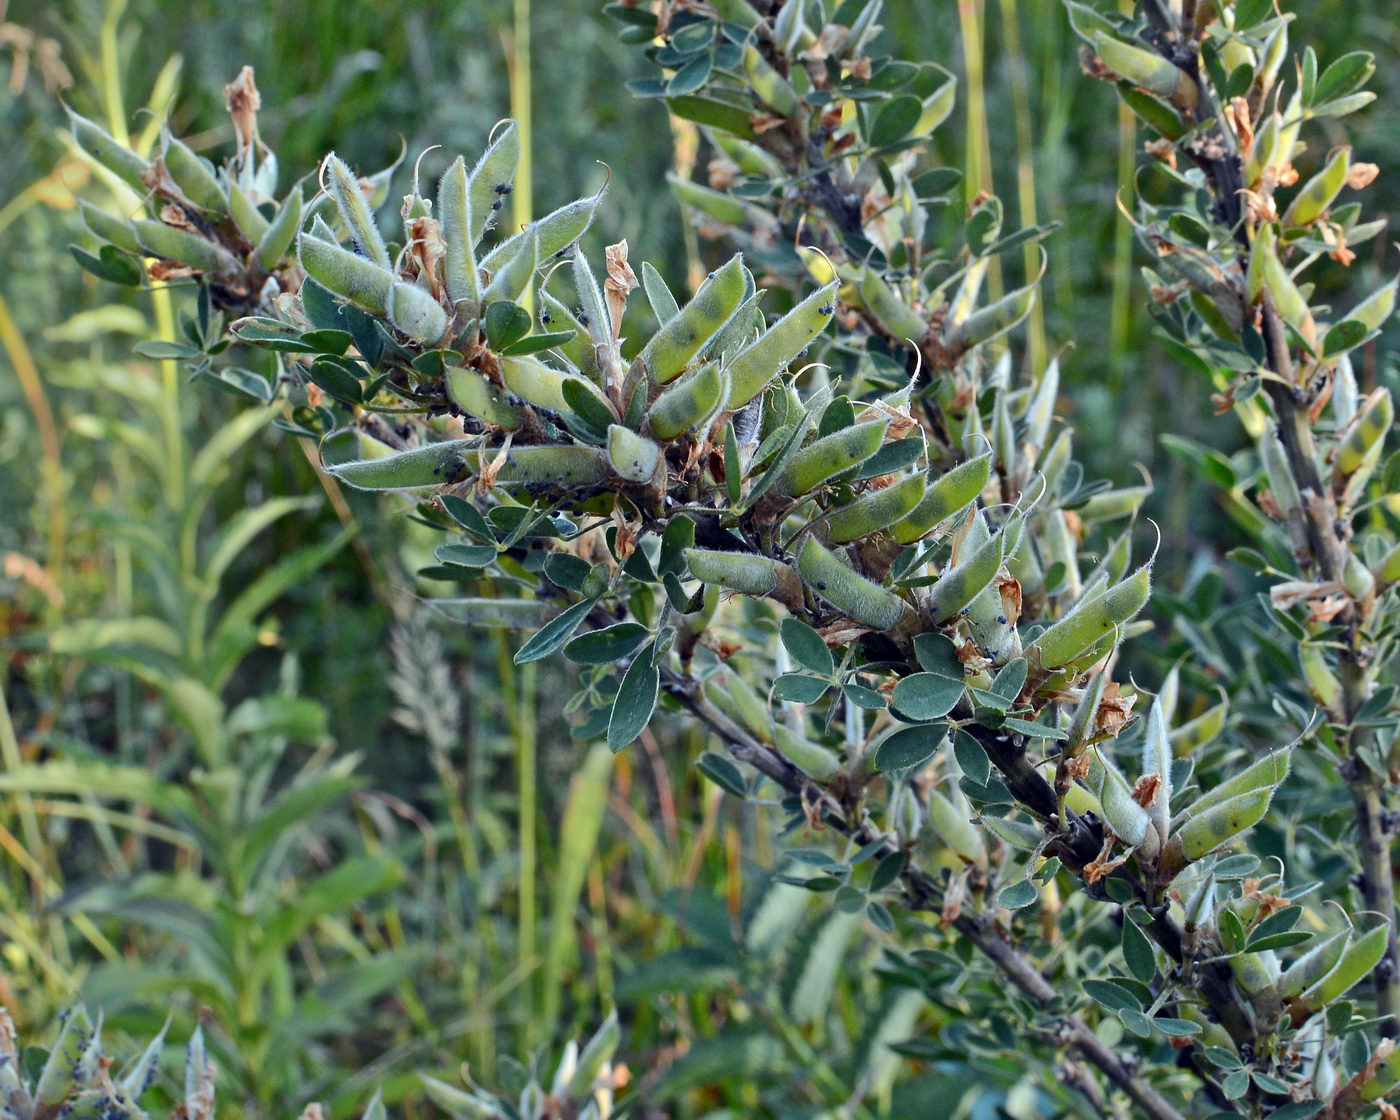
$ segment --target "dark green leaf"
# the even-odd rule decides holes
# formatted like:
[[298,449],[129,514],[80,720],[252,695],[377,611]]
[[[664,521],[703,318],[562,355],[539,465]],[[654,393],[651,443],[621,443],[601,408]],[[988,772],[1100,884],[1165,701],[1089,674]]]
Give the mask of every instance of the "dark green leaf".
[[956,704],[964,692],[963,683],[935,673],[923,672],[905,677],[896,683],[891,699],[892,707],[900,714],[912,720],[932,720],[946,715]]
[[831,686],[831,682],[824,678],[797,673],[779,675],[774,681],[773,692],[775,697],[781,700],[810,704],[820,700]]
[[538,630],[515,654],[514,663],[520,665],[538,661],[560,648],[575,631],[596,603],[595,599],[585,599],[568,607]]
[[780,627],[780,636],[784,647],[795,662],[815,673],[829,678],[834,672],[834,663],[831,653],[824,640],[816,631],[796,618],[787,617],[782,620]]
[[923,113],[922,101],[917,97],[910,95],[902,95],[889,100],[876,112],[869,131],[868,140],[872,147],[879,148],[895,143],[905,138],[918,122]]
[[499,351],[526,336],[530,330],[532,323],[529,313],[517,304],[507,300],[496,300],[485,310],[484,327],[488,342],[493,350]]
[[604,628],[577,635],[562,648],[565,656],[578,663],[589,665],[600,665],[612,663],[622,659],[632,653],[647,639],[649,632],[646,627],[634,622],[621,622]]
[[615,753],[630,745],[644,730],[655,708],[659,691],[659,671],[652,663],[647,651],[642,649],[636,656],[623,677],[611,711],[607,735],[608,746]]
[[946,729],[942,723],[910,726],[900,729],[883,740],[875,751],[873,762],[876,770],[884,772],[917,768],[931,759],[942,739]]

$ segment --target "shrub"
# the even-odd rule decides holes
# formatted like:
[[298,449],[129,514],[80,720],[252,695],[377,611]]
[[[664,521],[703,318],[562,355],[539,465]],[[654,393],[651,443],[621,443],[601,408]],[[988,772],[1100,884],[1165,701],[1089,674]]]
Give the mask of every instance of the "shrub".
[[[200,308],[185,338],[157,351],[260,401],[285,401],[284,429],[317,442],[328,471],[350,486],[410,495],[414,518],[446,535],[423,579],[464,589],[437,606],[460,621],[521,627],[517,665],[561,654],[581,668],[571,710],[585,731],[622,751],[664,710],[705,726],[716,746],[698,765],[734,798],[775,801],[789,831],[840,834],[840,853],[796,852],[818,873],[792,880],[892,935],[888,982],[960,1007],[950,989],[975,949],[1003,979],[990,1008],[994,1047],[1029,1047],[1093,1108],[1122,1092],[1138,1114],[1359,1115],[1400,1079],[1390,800],[1396,736],[1397,458],[1383,459],[1394,410],[1385,385],[1363,392],[1348,356],[1373,340],[1394,309],[1394,282],[1341,315],[1320,303],[1302,273],[1380,232],[1340,191],[1364,188],[1375,172],[1341,148],[1324,160],[1307,148],[1312,122],[1362,108],[1371,59],[1359,52],[1324,66],[1305,48],[1288,78],[1290,20],[1267,3],[1145,4],[1131,17],[1066,3],[1090,75],[1108,80],[1156,136],[1134,223],[1151,254],[1150,295],[1174,356],[1240,417],[1255,449],[1234,459],[1178,438],[1171,446],[1221,490],[1247,544],[1231,556],[1269,588],[1240,618],[1256,657],[1274,666],[1274,725],[1244,728],[1178,668],[1150,696],[1121,670],[1123,647],[1151,631],[1152,557],[1134,557],[1146,487],[1090,482],[1073,458],[1073,429],[1057,423],[1059,362],[1018,374],[1007,341],[1037,300],[1037,269],[1008,288],[1004,276],[1049,227],[1005,231],[999,200],[974,194],[965,221],[950,218],[957,174],[921,163],[924,140],[952,111],[954,85],[936,65],[873,55],[879,4],[715,3],[611,10],[664,75],[636,86],[703,130],[715,153],[707,184],[675,177],[672,189],[708,231],[740,243],[683,302],[621,242],[597,258],[577,246],[605,196],[589,194],[511,235],[491,235],[518,162],[517,132],[506,124],[477,161],[455,160],[433,190],[414,178],[392,233],[373,216],[387,179],[361,179],[333,153],[316,170],[317,194],[277,194],[275,166],[256,132],[251,73],[229,88],[238,150],[217,170],[171,136],[148,162],[75,116],[77,142],[146,199],[151,216],[131,221],[89,210],[101,248],[78,261],[114,282],[194,280]],[[1355,840],[1325,802],[1311,809],[1299,786],[1346,786]],[[227,364],[229,342],[275,355],[261,372]],[[1268,844],[1240,850],[1257,825]],[[1359,906],[1344,881],[1358,867]]]

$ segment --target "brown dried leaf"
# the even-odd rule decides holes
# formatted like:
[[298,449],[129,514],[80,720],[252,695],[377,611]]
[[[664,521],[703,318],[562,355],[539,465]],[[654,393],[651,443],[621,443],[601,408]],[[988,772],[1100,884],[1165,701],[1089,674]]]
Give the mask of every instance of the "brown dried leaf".
[[612,336],[615,343],[619,338],[628,294],[638,286],[638,281],[628,262],[628,245],[626,239],[609,246],[605,250],[607,276],[604,282],[604,292],[612,325]]
[[245,65],[234,80],[224,87],[223,93],[236,135],[238,151],[237,158],[241,164],[258,140],[257,113],[261,106],[260,94],[255,85],[253,67]]

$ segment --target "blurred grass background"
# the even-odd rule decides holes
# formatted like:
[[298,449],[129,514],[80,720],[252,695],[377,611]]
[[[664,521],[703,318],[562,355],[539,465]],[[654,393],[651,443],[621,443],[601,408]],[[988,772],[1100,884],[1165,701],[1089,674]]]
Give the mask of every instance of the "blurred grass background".
[[[182,475],[230,425],[230,401],[129,355],[170,313],[148,297],[119,294],[73,266],[65,248],[81,229],[72,194],[91,189],[63,143],[60,96],[86,115],[146,130],[148,104],[210,152],[228,142],[220,89],[245,62],[257,70],[263,132],[277,146],[285,182],[332,148],[365,171],[421,153],[428,182],[455,152],[476,152],[494,122],[528,106],[534,192],[516,203],[545,212],[612,175],[589,251],[624,237],[681,289],[698,252],[662,179],[677,158],[693,158],[691,137],[674,132],[661,103],[631,99],[621,83],[647,71],[592,0],[226,4],[205,0],[0,1],[0,300],[0,630],[5,658],[0,744],[7,781],[0,806],[0,1002],[38,1031],[76,994],[105,1006],[117,1024],[139,1029],[229,999],[220,1045],[237,1083],[235,1111],[288,1116],[318,1093],[344,1113],[383,1075],[387,1096],[417,1109],[408,1074],[417,1064],[486,1070],[595,1021],[633,977],[628,1053],[641,1071],[732,1024],[776,1014],[759,999],[703,988],[648,1000],[642,963],[679,944],[716,899],[720,924],[757,890],[775,847],[761,811],[736,807],[690,768],[702,744],[679,736],[609,760],[570,740],[553,663],[526,674],[510,666],[508,642],[445,628],[413,605],[410,576],[418,543],[400,515],[377,517],[373,501],[327,489],[292,441],[263,428],[212,466],[207,504],[194,508]],[[1021,222],[1058,220],[1034,350],[1064,353],[1064,412],[1073,416],[1087,472],[1131,483],[1141,462],[1159,486],[1148,508],[1183,561],[1164,581],[1174,587],[1232,546],[1227,518],[1153,435],[1171,429],[1232,454],[1240,445],[1233,418],[1207,419],[1206,388],[1154,343],[1132,242],[1114,199],[1131,197],[1139,144],[1108,86],[1080,79],[1073,37],[1059,5],[1042,0],[945,0],[885,5],[886,49],[941,62],[961,78],[959,112],[936,136],[932,161],[966,168],[969,183],[997,192]],[[238,805],[220,825],[236,847],[273,791],[353,755],[366,785],[331,805],[315,830],[282,822],[276,864],[263,882],[214,865],[199,838],[140,795],[109,804],[78,782],[63,794],[22,774],[55,764],[128,766]],[[250,647],[225,680],[204,680],[223,708],[194,715],[140,667],[135,636],[73,630],[80,621],[168,617],[186,639],[194,600],[219,617],[259,575],[304,547],[325,546],[258,613]],[[178,914],[295,905],[309,882],[352,855],[392,862],[397,885],[309,917],[270,976],[219,998]],[[1394,213],[1400,184],[1400,27],[1388,2],[1320,0],[1307,4],[1307,34],[1324,62],[1360,45],[1378,53],[1378,107],[1349,121],[1360,158],[1380,163],[1379,208]],[[811,1042],[855,1057],[857,1028],[879,993],[844,972],[824,1019],[801,1030],[767,1022],[792,1059]],[[783,1113],[753,1076],[726,1079],[697,1062],[676,1115]],[[246,540],[215,587],[198,561],[241,509],[320,491],[326,499]],[[233,775],[202,786],[190,721],[225,720]],[[1340,305],[1380,284],[1383,236],[1337,282]],[[784,1090],[813,1105],[832,1095],[819,1065],[798,1063]],[[900,1090],[906,1103],[968,1081],[953,1063]],[[166,669],[182,679],[201,668],[177,650]],[[860,933],[846,951],[873,958],[881,943]],[[361,966],[348,992],[335,982],[340,967]],[[270,1030],[277,1016],[297,1018],[292,1036]],[[176,559],[166,572],[150,561],[166,547]],[[1020,1074],[1002,1070],[1001,1104]],[[900,1115],[888,1094],[871,1114]]]

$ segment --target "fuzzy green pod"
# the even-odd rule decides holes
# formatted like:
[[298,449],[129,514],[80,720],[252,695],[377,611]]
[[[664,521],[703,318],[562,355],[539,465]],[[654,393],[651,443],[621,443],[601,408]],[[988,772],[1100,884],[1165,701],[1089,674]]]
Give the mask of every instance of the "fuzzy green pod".
[[1271,245],[1262,258],[1262,273],[1263,283],[1273,298],[1282,318],[1310,343],[1315,336],[1316,329],[1309,305],[1286,268],[1279,259]]
[[1266,813],[1273,794],[1273,787],[1265,787],[1220,801],[1203,811],[1188,810],[1163,850],[1160,860],[1160,869],[1168,878],[1191,863],[1228,843],[1241,833],[1259,822]]
[[447,1083],[424,1074],[419,1074],[428,1098],[456,1120],[500,1120],[504,1115],[494,1101],[464,1091]]
[[541,291],[542,310],[541,323],[550,332],[574,331],[574,337],[558,347],[568,360],[591,380],[598,381],[597,358],[589,331],[567,306],[546,291]]
[[911,133],[913,137],[926,137],[940,126],[952,112],[956,101],[956,81],[950,79],[929,95],[923,99],[923,110]]
[[1341,698],[1341,683],[1328,661],[1323,647],[1315,643],[1304,643],[1299,646],[1300,666],[1310,694],[1316,702],[1331,712],[1336,712]]
[[633,483],[646,483],[653,478],[661,457],[661,447],[653,441],[621,425],[613,424],[608,428],[607,452],[612,468],[622,478]]
[[1132,797],[1132,789],[1119,771],[1099,753],[1092,757],[1089,776],[1090,784],[1101,806],[1105,822],[1120,840],[1132,847],[1143,845],[1148,839],[1151,822],[1148,812]]
[[727,226],[746,226],[751,215],[756,208],[740,199],[721,191],[715,190],[673,173],[668,173],[667,180],[677,200],[683,205]]
[[1195,89],[1188,75],[1169,60],[1155,53],[1124,42],[1102,31],[1095,31],[1092,41],[1098,56],[1106,66],[1131,84],[1163,97],[1194,105]]
[[775,745],[782,755],[818,782],[827,782],[836,776],[841,768],[840,760],[832,751],[801,736],[795,734],[781,723],[775,723],[774,728]]
[[524,423],[525,415],[523,408],[511,402],[506,391],[492,384],[478,369],[450,366],[445,372],[445,380],[449,398],[466,413],[492,425],[511,430],[518,428]]
[[1305,1011],[1316,1012],[1326,1007],[1342,996],[1360,980],[1372,972],[1384,956],[1388,946],[1390,931],[1388,924],[1382,922],[1360,937],[1351,941],[1335,967],[1303,992],[1296,1001]]
[[1385,555],[1377,566],[1376,577],[1379,583],[1388,586],[1395,583],[1400,582],[1400,545],[1396,545]]
[[265,235],[269,226],[269,221],[242,189],[234,179],[228,182],[228,212],[239,230],[250,243],[257,245]]
[[613,1058],[620,1041],[620,1028],[617,1014],[614,1010],[582,1050],[574,1074],[569,1083],[569,1097],[580,1101],[591,1093],[595,1082],[606,1064]]
[[897,543],[908,544],[920,539],[939,523],[972,503],[985,487],[990,476],[991,454],[984,454],[963,463],[944,474],[926,490],[925,496],[909,515],[893,526],[891,533]]
[[[1384,1039],[1375,1052],[1371,1061],[1366,1068],[1374,1070],[1370,1077],[1361,1084],[1358,1092],[1361,1100],[1369,1102],[1375,1101],[1389,1094],[1400,1082],[1400,1047],[1396,1047],[1394,1040]],[[1318,1083],[1315,1076],[1314,1083]]]
[[40,1110],[52,1110],[61,1104],[78,1082],[84,1080],[83,1059],[93,1032],[93,1025],[84,1008],[80,1006],[75,1008],[64,1018],[61,1030],[34,1087],[33,1102]]
[[1260,459],[1270,491],[1281,511],[1288,517],[1301,506],[1301,498],[1281,442],[1273,430],[1266,430],[1261,436],[1259,442]]
[[1103,491],[1090,497],[1076,512],[1082,521],[1091,522],[1115,519],[1121,517],[1135,515],[1151,491],[1150,487],[1143,486]]
[[1375,578],[1360,557],[1355,552],[1349,552],[1345,560],[1342,583],[1345,590],[1353,599],[1364,600],[1375,591]]
[[827,522],[830,541],[839,544],[847,543],[883,530],[909,514],[923,498],[927,486],[923,474],[916,474],[883,489],[870,491],[849,504],[836,510],[829,515]]
[[381,233],[374,219],[358,180],[346,164],[332,152],[323,161],[323,185],[333,200],[357,250],[372,262],[387,270],[391,268],[391,262]]
[[[498,300],[518,301],[529,287],[539,264],[539,240],[532,228],[504,244],[486,260],[481,261],[481,268],[491,277],[481,295],[481,303],[486,306]],[[507,248],[509,253],[502,253]]]
[[1037,295],[1036,285],[1032,284],[1009,293],[992,303],[972,313],[952,328],[945,343],[949,350],[964,351],[1008,332],[1028,316],[1034,306]]
[[1051,669],[1065,666],[1135,617],[1146,603],[1150,593],[1150,568],[1145,565],[1123,581],[1091,598],[1086,597],[1072,611],[1041,634],[1027,651],[1033,666]]
[[1005,542],[1005,532],[992,536],[988,536],[973,546],[964,545],[965,555],[960,556],[957,564],[942,573],[927,594],[922,605],[935,622],[944,623],[954,618],[991,584],[1001,567]]
[[745,279],[742,258],[737,254],[707,278],[691,300],[652,337],[635,360],[633,368],[643,370],[653,383],[664,384],[675,379],[709,340],[720,330],[744,300]]
[[1246,184],[1252,186],[1260,181],[1266,169],[1279,164],[1279,156],[1287,153],[1280,152],[1280,137],[1283,121],[1281,115],[1275,112],[1268,115],[1258,130],[1251,145],[1250,154],[1244,170],[1244,179]]
[[1345,319],[1361,322],[1369,331],[1379,329],[1392,315],[1396,305],[1397,287],[1400,283],[1399,276],[1366,298],[1347,315]]
[[[557,490],[588,489],[605,485],[611,477],[611,465],[605,452],[595,447],[538,445],[515,448],[509,451],[497,477],[497,482],[513,490],[512,484],[523,485],[525,494],[535,487]],[[468,466],[475,465],[476,455],[468,455]],[[488,462],[493,454],[487,453]]]
[[1169,736],[1174,758],[1183,758],[1215,738],[1223,728],[1229,711],[1229,700],[1224,700],[1192,720],[1171,730]]
[[798,97],[792,86],[763,56],[752,43],[745,46],[743,62],[750,84],[761,100],[779,115],[785,117],[793,115],[798,105]]
[[228,204],[224,191],[211,167],[183,142],[172,136],[166,131],[162,155],[169,174],[186,198],[202,210],[212,212],[223,212]]
[[468,179],[469,221],[467,241],[474,246],[484,233],[494,214],[498,213],[497,205],[512,188],[520,155],[520,137],[516,122],[510,121],[474,166]]
[[130,253],[139,254],[142,250],[131,225],[114,217],[80,198],[78,203],[85,225],[98,238]]
[[704,681],[703,690],[706,698],[726,715],[763,742],[772,743],[774,738],[774,723],[767,703],[742,675],[734,671],[722,670]]
[[881,445],[889,423],[888,419],[879,419],[861,422],[818,439],[794,455],[774,485],[777,492],[794,497],[809,493],[831,478],[859,465],[874,455]]
[[512,393],[532,406],[554,412],[563,412],[569,409],[562,392],[566,381],[575,378],[573,374],[551,367],[531,356],[502,356],[499,360],[502,382]]
[[1267,755],[1226,781],[1220,783],[1197,799],[1192,805],[1176,815],[1171,826],[1175,829],[1189,817],[1206,812],[1230,800],[1262,791],[1272,793],[1287,777],[1290,771],[1292,753],[1290,748]]
[[1319,940],[1304,954],[1296,960],[1283,972],[1276,985],[1276,991],[1279,997],[1286,1001],[1294,998],[1326,976],[1338,963],[1349,941],[1349,931],[1341,930]]
[[303,195],[299,185],[284,198],[266,231],[254,250],[254,258],[259,267],[271,272],[280,266],[299,228],[303,211]]
[[1108,681],[1108,674],[1104,672],[1095,673],[1086,685],[1074,713],[1063,748],[1063,756],[1070,759],[1080,757],[1098,735],[1096,718]]
[[513,259],[533,242],[537,243],[536,252],[538,260],[545,260],[566,249],[588,229],[601,199],[601,195],[594,195],[567,204],[544,216],[496,247],[481,260],[481,268],[493,274],[505,266],[505,262]]
[[882,631],[891,631],[916,621],[915,612],[896,594],[856,573],[813,537],[808,537],[798,558],[798,570],[803,580],[823,599],[861,625]]
[[1144,741],[1142,775],[1158,777],[1158,784],[1151,801],[1146,807],[1153,824],[1159,836],[1165,838],[1169,832],[1170,802],[1173,793],[1172,784],[1172,765],[1173,757],[1167,730],[1167,706],[1159,695],[1158,701],[1154,703],[1148,717],[1146,735]]
[[464,159],[459,156],[449,167],[440,180],[438,191],[438,217],[444,249],[443,272],[449,298],[454,305],[463,301],[480,304],[480,279],[475,259],[472,214],[467,173]]
[[457,481],[473,472],[477,461],[474,440],[461,439],[432,444],[410,450],[328,466],[327,471],[354,488],[370,490],[426,489]]
[[668,386],[656,399],[646,413],[646,423],[651,436],[663,440],[671,440],[698,426],[717,412],[727,394],[726,380],[717,363],[709,362],[685,375]]
[[761,17],[747,0],[712,0],[711,5],[725,20],[735,23],[747,30],[761,27],[763,22]]
[[72,133],[80,148],[98,163],[143,194],[147,189],[143,177],[150,167],[149,162],[118,141],[96,123],[68,109]]
[[770,154],[758,145],[717,129],[705,129],[705,135],[718,150],[744,173],[768,179],[781,179],[785,174],[781,164]]
[[964,861],[975,866],[983,867],[987,866],[987,852],[980,833],[970,820],[966,811],[960,809],[947,797],[937,790],[929,790],[927,808],[930,825],[941,840]]
[[1351,149],[1347,147],[1339,148],[1323,169],[1310,179],[1298,192],[1284,214],[1282,223],[1285,228],[1296,228],[1309,225],[1324,213],[1340,193],[1345,185],[1350,168]]
[[1383,448],[1385,439],[1394,422],[1394,408],[1389,388],[1380,388],[1372,394],[1367,405],[1353,422],[1337,450],[1334,464],[1333,481],[1335,490],[1357,492],[1372,472]]
[[875,269],[867,265],[860,270],[858,287],[861,304],[896,338],[908,338],[916,342],[922,339],[927,327],[924,317],[906,303]]
[[382,315],[387,313],[389,295],[394,282],[392,273],[360,255],[307,233],[298,234],[298,258],[302,268],[308,276],[332,292],[375,314]]
[[415,284],[395,281],[391,286],[387,304],[388,319],[395,328],[417,341],[429,345],[433,344],[440,340],[448,325],[447,314],[431,293]]
[[692,576],[706,583],[755,597],[772,597],[786,604],[800,605],[802,601],[802,584],[796,572],[788,565],[771,558],[745,553],[689,548],[684,554]]
[[732,410],[740,408],[764,390],[774,377],[802,352],[827,326],[833,314],[837,282],[833,281],[810,294],[756,340],[736,353],[726,366],[730,379],[730,389],[727,407]]
[[238,262],[227,250],[191,232],[148,219],[134,219],[131,224],[139,244],[144,251],[203,272],[232,273],[238,269]]
[[1060,382],[1060,375],[1058,358],[1052,358],[1041,375],[1028,401],[1022,419],[1024,423],[1024,442],[1030,444],[1037,455],[1045,445],[1053,415]]

